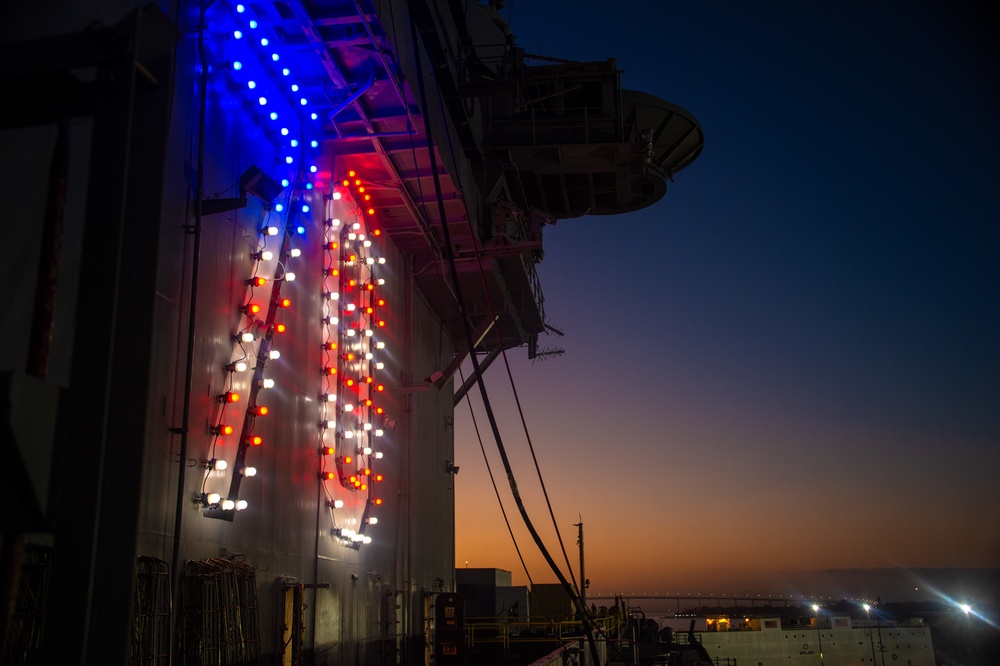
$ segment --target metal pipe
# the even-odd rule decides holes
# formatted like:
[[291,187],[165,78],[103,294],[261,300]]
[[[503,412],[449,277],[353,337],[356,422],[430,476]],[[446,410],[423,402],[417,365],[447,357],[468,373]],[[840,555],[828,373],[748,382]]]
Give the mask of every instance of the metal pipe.
[[[207,87],[208,65],[205,49],[205,38],[206,0],[199,2],[198,50],[201,69],[199,85],[200,102],[199,111],[196,186],[194,206],[194,225],[186,230],[193,235],[193,259],[190,294],[189,315],[181,425],[170,430],[180,435],[177,490],[171,564],[172,577],[176,600],[180,577],[180,545],[183,517],[185,481],[194,361],[194,347],[196,336],[197,308],[202,220],[202,203],[204,196],[204,163],[207,105]],[[176,620],[171,625],[176,632]],[[173,607],[179,609],[180,605],[175,603]],[[172,647],[177,643],[171,640]]]

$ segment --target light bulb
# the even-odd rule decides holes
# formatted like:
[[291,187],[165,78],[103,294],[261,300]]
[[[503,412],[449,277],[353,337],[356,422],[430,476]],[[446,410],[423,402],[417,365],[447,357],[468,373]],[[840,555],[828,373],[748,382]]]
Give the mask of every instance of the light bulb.
[[293,138],[290,142],[290,146],[293,147],[293,148],[298,146],[298,140],[294,139]]
[[251,29],[255,29],[258,27],[258,23],[256,20],[253,20],[249,21],[249,26]]
[[345,404],[343,408],[345,412],[349,412],[354,410],[354,405],[349,403],[346,404]]
[[307,102],[306,98],[301,98],[300,101],[300,105],[306,106]]
[[334,420],[326,420],[323,425],[327,429],[336,429],[336,421]]
[[238,512],[239,511],[246,509],[248,506],[248,502],[245,500],[240,500],[235,504],[235,508]]
[[278,235],[279,231],[280,231],[278,227],[271,225],[273,226],[270,226],[266,227],[266,234],[269,236],[274,236]]
[[229,499],[227,499],[222,502],[222,509],[228,511],[232,511],[235,507],[235,502]]
[[363,454],[366,455],[371,455],[372,453],[372,449],[369,447],[365,447],[363,450]]
[[377,281],[378,286],[379,285],[383,285],[385,284],[385,280],[383,278],[379,278]]
[[223,460],[214,460],[213,466],[216,471],[223,471],[227,469],[228,465],[227,461]]
[[266,46],[269,44],[269,40],[266,38],[261,38],[260,42],[262,46]]
[[272,61],[277,62],[280,58],[279,54],[275,53],[273,53],[271,57]]
[[308,213],[310,209],[309,205],[307,204],[303,204],[301,208],[302,212],[304,213]]
[[311,173],[316,173],[318,170],[317,166],[313,165],[311,165],[309,169]]
[[278,119],[278,115],[277,112],[273,112],[272,110],[269,115],[270,119],[273,121]]
[[372,428],[372,424],[368,423],[364,423],[363,425],[363,429],[366,431],[370,431]]
[[380,370],[384,369],[384,363],[382,362],[377,362],[375,365],[376,369]]
[[339,300],[339,293],[337,292],[328,292],[326,295],[329,300]]
[[344,502],[341,500],[335,500],[334,503],[334,508],[341,508],[344,506]]
[[[277,212],[281,212],[285,209],[284,208],[283,204],[279,203],[275,205],[275,209]],[[291,160],[290,156],[289,158],[285,158],[288,160]]]
[[271,378],[263,378],[261,381],[261,387],[266,389],[273,388],[275,384],[274,380]]
[[283,187],[288,187],[288,186],[290,183],[291,182],[287,179],[283,179],[282,178],[281,183]]
[[290,257],[295,258],[301,256],[301,249],[297,248],[292,248],[290,251]]
[[261,96],[258,100],[260,105],[263,106],[267,104],[267,101],[266,97]]
[[[341,223],[340,219],[334,217],[331,221],[331,225],[334,227],[338,227],[342,224]],[[339,199],[340,197],[335,195],[335,199]]]
[[383,453],[381,452],[375,452],[375,454],[374,454],[376,459],[382,459],[383,457]]
[[370,329],[366,329],[365,332],[365,336],[367,337],[371,337],[374,335],[374,331]]
[[261,254],[261,259],[265,261],[271,261],[273,258],[273,252],[269,251],[263,251]]
[[256,475],[257,471],[255,467],[250,466],[246,466],[241,470],[244,477],[252,477]]
[[384,431],[381,429],[376,429],[375,431],[375,435],[376,437],[380,437],[384,435]]
[[373,516],[368,518],[368,523],[372,525],[377,524],[378,522],[378,518]]
[[238,71],[242,69],[242,63],[239,61],[234,61],[232,66],[234,70]]
[[283,68],[282,70],[282,74],[285,76],[287,76],[290,74],[290,70],[287,68]]
[[288,128],[283,127],[280,130],[281,135],[286,136],[287,136],[289,132]]
[[313,148],[317,148],[318,146],[319,145],[317,140],[313,140],[310,142],[310,146]]
[[354,433],[352,430],[348,430],[344,432],[344,437],[347,439],[353,439],[354,435]]
[[280,352],[277,350],[270,350],[269,353],[269,358],[273,360],[277,360],[280,356]]
[[248,364],[243,361],[238,361],[231,363],[229,367],[232,372],[245,372],[248,368]]
[[234,38],[238,40],[239,39],[241,39],[243,35],[241,31],[237,30],[233,33]]
[[338,191],[333,192],[333,200],[339,200],[342,198],[342,194]]
[[386,344],[382,341],[380,341],[376,343],[376,348],[379,349],[384,349],[385,345]]
[[366,352],[364,356],[365,359],[368,360],[372,360],[373,358],[373,354],[370,352]]
[[378,264],[383,265],[387,262],[386,261],[384,257],[379,257],[378,260]]
[[285,159],[286,163],[288,164],[292,164],[294,160],[292,156],[287,156]]
[[285,274],[285,278],[284,279],[289,282],[294,281],[296,277],[295,273],[291,272],[289,272]]
[[363,537],[363,543],[367,545],[372,543],[372,539],[371,537],[367,535]]
[[318,114],[314,112],[310,114],[310,116],[312,120],[317,120],[318,118]]
[[363,243],[363,246],[367,248],[370,247],[371,247],[371,241],[366,239]]
[[221,495],[217,493],[211,493],[207,495],[206,501],[210,505],[218,504],[221,499]]

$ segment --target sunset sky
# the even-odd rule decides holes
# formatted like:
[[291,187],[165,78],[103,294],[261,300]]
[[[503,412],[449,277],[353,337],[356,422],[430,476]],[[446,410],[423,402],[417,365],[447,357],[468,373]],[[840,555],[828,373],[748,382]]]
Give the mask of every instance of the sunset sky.
[[[639,2],[618,13],[608,3],[510,2],[504,12],[519,43],[529,52],[577,60],[616,58],[626,87],[654,94],[689,110],[703,125],[706,148],[657,205],[632,215],[564,220],[545,230],[545,259],[539,266],[548,318],[567,335],[541,339],[542,346],[565,348],[565,355],[530,365],[522,348],[506,354],[570,563],[578,568],[575,522],[585,523],[586,569],[594,592],[778,590],[798,572],[830,568],[1000,567],[1000,135],[996,69],[986,17],[947,11],[928,3],[783,3],[695,3]],[[466,403],[456,409],[457,566],[508,568],[517,584],[527,583],[493,493]],[[567,569],[546,510],[502,359],[486,373],[486,383],[527,509],[563,571]],[[517,515],[477,391],[471,402],[515,534],[534,582],[554,582]]]

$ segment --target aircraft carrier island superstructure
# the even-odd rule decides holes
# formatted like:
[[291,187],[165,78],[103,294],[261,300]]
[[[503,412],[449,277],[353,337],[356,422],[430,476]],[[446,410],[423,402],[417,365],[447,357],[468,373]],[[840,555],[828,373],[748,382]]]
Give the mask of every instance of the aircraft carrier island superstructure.
[[154,5],[83,0],[64,13],[21,2],[4,26],[3,199],[14,234],[11,300],[3,333],[3,509],[4,593],[4,650],[13,663],[203,663],[366,664],[447,662],[453,651],[436,600],[455,592],[453,408],[470,386],[454,381],[459,365],[473,353],[484,372],[501,349],[522,347],[533,357],[547,325],[535,265],[543,259],[543,228],[557,219],[634,211],[660,200],[670,179],[700,153],[703,133],[690,113],[648,94],[622,89],[616,61],[576,62],[533,56],[519,48],[496,7],[451,0],[223,0]]

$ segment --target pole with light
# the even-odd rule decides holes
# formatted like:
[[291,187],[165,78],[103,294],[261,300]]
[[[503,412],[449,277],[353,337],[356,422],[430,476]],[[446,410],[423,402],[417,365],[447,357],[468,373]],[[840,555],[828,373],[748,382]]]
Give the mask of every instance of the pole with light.
[[815,613],[815,622],[818,636],[819,640],[819,653],[821,665],[824,661],[824,658],[822,644],[822,634],[820,630],[819,621],[819,615],[820,607],[816,603],[811,606]]
[[864,603],[863,607],[866,612],[868,623],[868,630],[870,642],[872,657],[872,663],[875,664],[875,655],[873,635],[872,634],[870,624],[870,613],[871,607],[868,603]]

